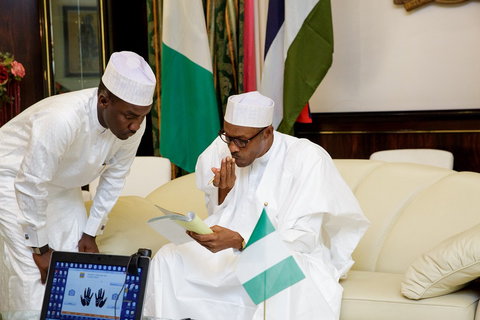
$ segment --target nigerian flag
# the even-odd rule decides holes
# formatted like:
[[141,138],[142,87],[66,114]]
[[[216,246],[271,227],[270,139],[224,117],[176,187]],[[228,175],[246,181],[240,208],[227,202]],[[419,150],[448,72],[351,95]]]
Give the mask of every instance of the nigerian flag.
[[214,88],[211,57],[209,49],[202,0],[164,0],[163,9],[162,53],[161,66],[161,117],[160,140],[160,152],[162,156],[168,158],[176,165],[189,172],[194,172],[198,156],[215,138],[220,128],[218,108]]
[[236,272],[238,278],[254,303],[258,304],[305,278],[305,276],[286,246],[280,238],[269,218],[264,208],[245,248],[239,257]]

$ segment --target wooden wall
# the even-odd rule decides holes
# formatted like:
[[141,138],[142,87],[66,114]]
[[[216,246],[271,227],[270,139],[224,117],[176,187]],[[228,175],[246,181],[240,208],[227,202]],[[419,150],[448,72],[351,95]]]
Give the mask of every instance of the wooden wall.
[[28,0],[0,0],[0,51],[13,53],[16,60],[22,63],[26,70],[26,77],[20,82],[21,98],[21,104],[22,110],[34,103],[44,98],[42,57],[42,50],[40,33],[41,31],[39,21],[39,5],[40,1]]
[[381,150],[390,149],[415,148],[431,148],[447,150],[454,154],[454,169],[461,171],[473,171],[480,172],[480,110],[454,110],[450,111],[421,111],[387,112],[328,113],[312,113],[313,124],[295,124],[295,136],[307,138],[325,148],[333,158],[351,158],[368,159],[371,153]]

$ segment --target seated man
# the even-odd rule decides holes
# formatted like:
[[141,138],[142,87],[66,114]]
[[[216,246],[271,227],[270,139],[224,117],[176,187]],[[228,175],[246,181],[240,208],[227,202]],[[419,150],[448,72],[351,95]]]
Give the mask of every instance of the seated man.
[[[274,102],[256,91],[229,97],[223,125],[218,137],[199,157],[196,168],[197,186],[205,192],[209,216],[206,220],[213,230],[213,234],[201,235],[189,232],[194,241],[181,245],[168,244],[158,251],[152,262],[144,314],[176,319],[190,317],[197,320],[210,319],[263,319],[265,314],[267,319],[318,319],[327,320],[339,318],[342,289],[338,281],[352,266],[351,254],[369,224],[351,191],[340,175],[327,152],[319,146],[305,139],[300,139],[274,131],[272,123]],[[270,220],[302,270],[306,278],[268,299],[265,304],[254,305],[235,275],[236,264],[244,244],[248,240],[265,205]]]

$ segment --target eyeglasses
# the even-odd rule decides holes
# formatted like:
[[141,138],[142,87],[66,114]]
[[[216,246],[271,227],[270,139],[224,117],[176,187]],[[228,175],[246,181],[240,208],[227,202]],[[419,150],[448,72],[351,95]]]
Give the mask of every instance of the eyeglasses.
[[264,127],[258,132],[255,135],[248,139],[242,139],[234,137],[228,136],[223,129],[220,130],[218,134],[223,141],[229,145],[232,141],[237,147],[241,148],[245,148],[249,142],[259,135],[262,131],[263,131],[268,127]]

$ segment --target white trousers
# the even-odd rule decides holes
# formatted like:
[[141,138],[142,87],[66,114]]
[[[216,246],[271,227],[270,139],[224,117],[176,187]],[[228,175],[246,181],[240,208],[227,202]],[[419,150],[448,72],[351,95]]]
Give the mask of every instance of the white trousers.
[[[23,314],[27,311],[41,311],[45,286],[41,284],[40,273],[33,259],[31,249],[25,245],[24,233],[18,222],[19,210],[13,187],[13,178],[0,177],[0,296],[0,311],[4,320],[11,319],[17,319],[12,315],[16,313]],[[54,197],[49,197],[47,213],[47,227],[49,244],[54,250],[71,251],[78,251],[78,242],[83,232],[86,221],[86,212],[80,188],[59,191]]]

